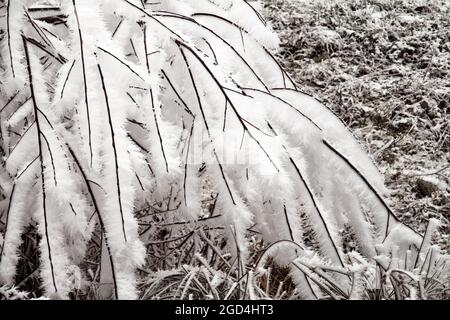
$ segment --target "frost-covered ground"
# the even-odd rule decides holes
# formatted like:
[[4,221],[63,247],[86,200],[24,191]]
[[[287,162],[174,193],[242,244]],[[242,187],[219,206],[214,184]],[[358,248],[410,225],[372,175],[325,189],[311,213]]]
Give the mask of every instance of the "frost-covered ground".
[[299,89],[316,97],[332,108],[352,130],[385,175],[387,184],[392,192],[391,204],[403,221],[424,231],[429,218],[436,217],[442,221],[440,245],[450,250],[450,164],[450,2],[446,0],[421,1],[415,0],[331,0],[323,1],[301,0],[264,0],[264,13],[281,39],[280,59],[298,84]]

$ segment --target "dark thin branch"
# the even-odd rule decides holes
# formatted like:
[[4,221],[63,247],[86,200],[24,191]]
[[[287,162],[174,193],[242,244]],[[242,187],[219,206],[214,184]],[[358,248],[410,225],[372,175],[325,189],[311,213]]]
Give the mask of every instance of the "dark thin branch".
[[195,122],[193,121],[190,131],[187,143],[187,149],[186,153],[184,173],[183,184],[183,194],[186,207],[187,205],[186,186],[187,180],[188,163],[188,159],[190,150],[191,139],[193,134],[194,126]]
[[111,38],[114,38],[115,35],[122,24],[124,20],[124,16],[123,18],[122,16],[119,22],[113,32],[111,36]]
[[131,38],[129,39],[132,49],[133,49],[133,53],[136,57],[138,60],[139,62],[139,58],[136,51],[134,44],[132,39]]
[[44,21],[45,22],[51,24],[55,26],[62,24],[67,27],[67,15],[63,14],[58,14],[56,15],[46,16],[40,17],[36,17],[36,20]]
[[137,180],[142,191],[145,191],[144,187],[141,181],[141,180],[136,172],[135,171],[135,175],[137,179]]
[[60,98],[61,100],[63,97],[64,91],[67,83],[69,79],[71,72],[75,64],[76,60],[74,59],[70,68],[67,75],[65,80],[61,91]]
[[[316,279],[312,277],[311,277],[307,274],[294,262],[293,261],[292,265],[302,272],[307,280],[310,279],[320,288],[325,291],[329,296],[334,297],[335,295],[330,291],[331,289],[326,288],[324,284],[321,283]],[[317,298],[317,296],[313,289],[312,288],[309,281],[308,281],[307,282],[314,296]]]
[[88,182],[89,182],[96,186],[97,187],[106,195],[107,193],[102,186],[98,183],[92,180],[88,180]]
[[335,252],[342,267],[344,267],[344,264],[342,260],[338,250],[336,244],[335,244],[325,220],[316,202],[315,197],[313,193],[310,189],[302,175],[300,170],[299,168],[293,159],[289,156],[290,161],[291,163],[294,167],[302,183],[305,187],[312,202],[314,207],[318,214],[328,237],[332,245]]
[[22,107],[29,101],[31,100],[31,96],[24,101],[25,102],[20,103],[20,104],[9,116],[7,120],[8,121],[10,121],[12,118],[21,108]]
[[48,231],[47,208],[46,198],[45,173],[42,148],[41,134],[39,118],[39,114],[35,94],[33,82],[33,77],[31,67],[30,58],[28,50],[28,46],[27,39],[23,36],[23,41],[28,73],[31,94],[34,108],[36,128],[37,128],[37,134],[39,153],[39,158],[41,167],[41,171],[40,175],[42,192],[42,203],[44,222],[44,232],[46,239],[48,253],[53,285],[56,293],[58,291],[54,271],[51,250],[50,239]]
[[128,138],[137,146],[143,151],[144,151],[145,154],[149,154],[149,150],[146,148],[140,143],[129,133],[127,133]]
[[208,67],[205,63],[192,48],[181,42],[176,40],[176,42],[180,49],[183,55],[185,61],[192,78],[192,74],[190,70],[190,66],[184,53],[181,46],[189,51],[203,67],[214,81],[224,97],[228,102],[233,111],[237,118],[243,128],[244,132],[248,134],[250,138],[254,141],[263,152],[270,162],[273,165],[277,172],[279,172],[278,168],[268,153],[258,140],[256,139],[250,131],[237,110],[223,87]]
[[158,135],[161,149],[165,164],[167,174],[169,172],[169,168],[167,158],[165,153],[164,146],[157,117],[155,108],[154,104],[153,91],[154,90],[150,89],[150,95],[152,108],[154,119],[155,122]]
[[168,27],[152,15],[150,14],[145,10],[139,7],[127,0],[122,0],[145,15],[157,23],[165,29],[180,39],[184,39],[182,37]]
[[[384,200],[383,198],[376,190],[363,174],[353,165],[349,159],[348,159],[338,151],[329,143],[325,140],[322,140],[323,144],[330,150],[335,154],[349,166],[363,181],[376,197],[383,206],[384,206],[388,213],[388,217],[385,232],[385,238],[387,237],[389,230],[389,226],[390,216],[394,217],[397,222],[400,222],[400,220],[393,212]],[[414,232],[415,234],[420,235],[417,231],[405,224],[408,228]]]
[[319,130],[322,131],[322,128],[317,124],[313,120],[298,109],[294,106],[288,102],[281,98],[275,95],[271,94],[268,93],[261,90],[256,89],[252,88],[242,88],[245,90],[249,91],[253,91],[258,92],[265,95],[269,95],[273,98],[285,104],[301,115],[303,117],[306,119]]
[[183,105],[185,109],[185,111],[189,113],[191,116],[195,117],[193,113],[190,109],[187,104],[176,89],[175,88],[173,84],[167,75],[164,70],[161,69],[161,72],[164,77],[167,81],[175,94],[180,101]]
[[[135,139],[132,135],[128,133],[127,135],[130,140],[143,151],[147,155],[150,153],[148,149],[146,148]],[[152,175],[154,175],[154,173],[149,163],[147,158],[146,157],[145,161],[149,170]],[[130,122],[135,123],[133,122],[129,120]]]
[[[213,35],[222,42],[229,48],[234,52],[239,59],[248,69],[253,75],[260,84],[268,91],[269,91],[268,87],[266,85],[255,71],[238,51],[237,49],[233,47],[230,43],[219,35],[214,31],[206,26],[199,23],[195,20],[189,17],[178,15],[168,15],[170,16],[165,15],[165,17],[169,17],[176,18],[188,21],[207,31]],[[208,41],[207,42],[205,38],[202,39],[205,41],[212,51],[214,55],[215,58],[217,56],[216,55],[212,47]],[[217,57],[216,60],[217,62]]]
[[[231,88],[223,86],[224,90],[232,92],[243,96],[246,97],[253,99],[254,99],[254,97],[247,95],[245,91],[241,91]],[[237,85],[240,90],[242,90],[242,87]]]
[[51,150],[50,145],[45,135],[41,132],[40,133],[44,139],[45,143],[46,143],[47,149],[49,153],[52,167],[53,173],[53,175],[55,186],[57,186],[56,172],[53,155]]
[[223,118],[223,126],[222,131],[225,132],[226,125],[228,105],[228,100],[225,100],[225,104]]
[[131,88],[144,91],[148,91],[148,89],[146,88],[141,87],[137,86],[131,86],[130,84],[129,88]]
[[76,217],[77,215],[77,214],[72,204],[72,203],[69,202],[69,206],[70,206],[72,212],[73,212]]
[[132,95],[128,92],[126,92],[128,97],[129,97],[136,106],[138,108],[140,108],[140,106],[136,101]]
[[232,193],[221,163],[218,156],[217,152],[214,146],[214,143],[205,114],[203,108],[198,90],[190,67],[184,52],[181,47],[179,47],[180,51],[187,66],[191,81],[193,85],[199,107],[200,110],[202,115],[203,121],[207,131],[208,135],[209,138],[212,144],[213,151],[223,179],[233,204],[236,205],[233,194]]
[[131,66],[121,59],[117,57],[117,56],[112,53],[101,47],[97,46],[97,48],[101,50],[103,52],[114,58],[114,59],[120,63],[128,69],[134,74],[142,80],[145,81],[135,70],[133,70]]
[[132,124],[136,125],[142,129],[143,130],[148,131],[148,129],[147,129],[145,124],[134,119],[127,119],[128,122]]
[[255,9],[252,5],[249,4],[247,0],[244,0],[244,3],[247,4],[247,5],[255,14],[258,18],[263,24],[265,26],[267,26],[267,22],[265,20],[259,12],[259,11]]
[[114,126],[113,126],[108,96],[101,67],[98,63],[97,65],[100,76],[103,91],[104,95],[108,118],[111,136],[113,152],[114,152],[115,173],[116,175],[116,186],[120,212],[122,224],[122,229],[125,242],[127,242],[127,238],[125,228],[125,223],[123,214],[123,210],[121,192],[121,185],[119,175],[119,166],[116,146],[115,137]]
[[295,241],[294,238],[292,229],[290,223],[288,214],[287,209],[285,204],[284,203],[283,208],[284,213],[286,220],[286,221],[288,228],[290,236],[291,240],[290,238],[291,241]]
[[281,88],[273,87],[269,89],[271,92],[276,91],[288,91],[302,94],[314,100],[321,105],[336,117],[336,118],[342,125],[346,126],[346,124],[341,120],[336,112],[317,98],[312,95],[302,91],[296,88],[295,89],[291,88]]
[[[294,82],[289,75],[285,72],[280,64],[268,50],[263,45],[262,48],[264,51],[266,55],[268,55],[271,60],[276,63],[282,75],[284,85],[286,85],[285,81],[285,77],[287,77],[294,88],[296,88],[296,86]],[[247,31],[235,23],[230,21],[223,17],[214,14],[208,13],[196,13],[191,16],[193,17],[202,16],[206,16],[215,18],[222,21],[226,22],[231,25],[240,30],[246,34],[248,34],[248,31]]]
[[20,137],[18,141],[14,146],[12,150],[10,151],[8,156],[6,160],[4,161],[8,161],[8,160],[11,156],[15,150],[19,145],[20,143],[28,133],[30,131],[31,127],[33,127],[36,121],[33,121],[28,127],[22,135],[20,135]]
[[45,27],[40,28],[55,38],[60,41],[62,41],[62,39],[54,33],[47,28]]
[[246,51],[245,46],[244,38],[243,34],[243,31],[240,27],[239,29],[241,40],[242,45],[244,53]]
[[7,12],[6,13],[6,21],[7,45],[8,47],[10,64],[13,77],[14,79],[15,77],[15,73],[13,60],[11,46],[10,24],[10,6],[11,0],[8,0],[6,7]]
[[37,108],[37,110],[44,118],[48,124],[51,128],[51,129],[55,129],[54,128],[52,124],[49,120],[48,118],[43,111],[39,108]]
[[25,11],[25,13],[27,17],[33,28],[44,42],[48,45],[54,49],[56,49],[55,48],[49,39],[41,29],[37,24],[36,26],[36,24],[27,11]]
[[39,160],[39,156],[36,156],[20,173],[16,174],[16,180],[20,179],[20,178],[31,166],[38,158]]
[[260,128],[253,124],[249,121],[242,117],[242,120],[249,125],[264,135],[268,136],[269,137],[273,137],[273,136],[265,132]]
[[27,41],[43,51],[52,57],[61,64],[63,64],[67,62],[67,59],[59,54],[60,53],[53,53],[42,44],[38,41],[32,38],[26,37],[25,37]]
[[6,109],[11,102],[19,95],[20,91],[18,89],[11,98],[9,98],[5,105],[0,109],[0,113],[5,109]]
[[88,139],[90,155],[90,167],[92,167],[93,160],[92,139],[90,116],[88,97],[87,81],[86,76],[86,70],[84,52],[83,36],[82,35],[78,14],[75,2],[75,0],[72,0],[74,11],[75,17],[76,17],[78,33],[79,37],[80,45],[80,51],[82,67],[83,78],[84,92],[85,103],[86,107],[88,131]]
[[159,261],[163,261],[164,260],[168,257],[178,249],[181,249],[187,242],[196,232],[196,230],[194,230],[178,245],[170,251],[165,256],[159,257]]
[[[169,171],[168,163],[165,152],[162,138],[156,113],[152,88],[150,86],[149,91],[150,91],[151,105],[157,132],[159,138],[160,146],[163,157],[165,164],[167,174]],[[146,32],[147,28],[145,24],[143,28],[144,48],[146,61],[146,65],[148,74],[150,74],[150,68],[148,54],[147,41],[147,37]]]
[[181,236],[175,238],[171,238],[166,240],[158,241],[151,241],[145,243],[148,245],[158,245],[170,243],[175,242],[179,240],[184,239],[184,238],[192,235],[194,231],[191,231]]
[[89,193],[93,203],[95,210],[94,214],[97,213],[97,214],[102,232],[105,236],[105,244],[108,251],[109,258],[111,266],[112,272],[114,291],[116,299],[119,299],[116,277],[114,261],[108,241],[107,233],[105,227],[99,208],[98,204],[93,191],[90,184],[90,180],[88,179],[86,174],[75,154],[69,145],[67,143],[67,147],[73,159],[80,171]]
[[144,24],[142,26],[142,32],[144,40],[144,46],[145,60],[145,64],[147,67],[147,72],[150,73],[150,64],[148,59],[148,55],[147,38],[147,26],[148,25]]
[[428,222],[426,230],[420,246],[419,250],[418,250],[414,265],[413,269],[415,269],[416,268],[419,261],[420,255],[422,251],[426,236],[430,229],[430,222]]
[[202,37],[203,41],[206,43],[210,50],[213,56],[214,60],[214,64],[217,65],[218,65],[217,55],[216,54],[214,50],[209,41],[206,40],[206,38]]
[[29,13],[30,12],[47,11],[58,11],[61,9],[58,7],[49,6],[47,7],[32,7],[28,8]]

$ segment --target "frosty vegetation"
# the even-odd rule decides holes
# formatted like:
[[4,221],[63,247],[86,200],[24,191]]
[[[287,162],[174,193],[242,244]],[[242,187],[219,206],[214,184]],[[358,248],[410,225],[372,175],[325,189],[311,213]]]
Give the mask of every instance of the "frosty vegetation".
[[430,219],[424,234],[402,223],[388,204],[382,175],[341,121],[319,101],[300,91],[272,54],[279,47],[277,38],[259,13],[260,5],[242,0],[168,0],[157,2],[126,0],[97,1],[87,0],[14,0],[1,3],[0,169],[0,297],[8,299],[34,298],[73,299],[408,299],[442,298],[448,286],[448,259],[431,240],[439,221]]

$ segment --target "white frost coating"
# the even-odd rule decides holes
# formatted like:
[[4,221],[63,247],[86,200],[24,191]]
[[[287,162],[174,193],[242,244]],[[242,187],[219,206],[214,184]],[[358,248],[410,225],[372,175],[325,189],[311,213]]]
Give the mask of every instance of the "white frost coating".
[[[42,285],[50,297],[67,298],[73,288],[70,283],[72,266],[84,264],[90,239],[102,239],[100,284],[106,297],[133,299],[139,298],[137,269],[149,261],[157,261],[157,268],[173,267],[177,271],[184,262],[208,246],[199,268],[193,268],[182,282],[189,285],[201,274],[214,288],[227,279],[213,270],[221,264],[228,265],[242,277],[251,261],[255,243],[268,248],[258,268],[263,269],[270,256],[275,264],[288,266],[300,296],[309,299],[321,297],[319,285],[310,282],[320,264],[342,274],[331,277],[348,293],[352,286],[342,271],[352,267],[349,262],[357,253],[362,260],[376,258],[380,263],[390,264],[383,256],[393,253],[392,260],[399,266],[404,252],[410,266],[419,251],[420,262],[424,262],[423,252],[430,249],[430,235],[426,236],[421,250],[422,237],[398,222],[382,197],[386,192],[381,174],[340,121],[318,101],[295,90],[295,85],[268,51],[278,45],[275,37],[248,2],[240,0],[173,0],[147,5],[135,0],[87,1],[62,1],[60,13],[68,19],[59,25],[30,16],[46,36],[44,42],[26,19],[16,19],[11,26],[17,76],[11,82],[12,68],[8,61],[8,42],[2,37],[2,85],[0,89],[1,129],[0,147],[6,155],[0,162],[1,214],[6,226],[1,235],[0,283],[12,284],[18,261],[17,251],[25,225],[33,217],[42,239],[39,243]],[[260,270],[251,270],[247,284],[251,298],[257,298],[261,291],[256,285]],[[352,269],[357,275],[351,298],[360,298],[364,269]],[[24,55],[21,33],[27,36],[28,57]],[[356,241],[353,253],[346,252],[349,237]],[[224,252],[213,264],[209,262],[219,251]],[[12,18],[23,11],[15,8]],[[180,295],[191,296],[187,288]],[[158,252],[161,242],[166,249]],[[21,3],[31,6],[35,1]],[[158,233],[164,234],[158,243]]]

